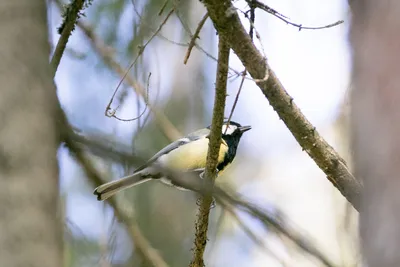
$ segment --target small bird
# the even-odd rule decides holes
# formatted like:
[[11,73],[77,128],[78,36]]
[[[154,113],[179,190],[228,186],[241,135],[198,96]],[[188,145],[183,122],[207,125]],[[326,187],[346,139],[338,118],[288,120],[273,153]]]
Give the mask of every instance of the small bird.
[[[135,170],[133,174],[124,177],[117,180],[106,183],[96,188],[94,193],[99,201],[105,200],[122,190],[135,186],[153,179],[159,180],[166,184],[174,186],[180,189],[184,189],[175,185],[156,168],[154,166],[159,165],[165,168],[185,172],[193,172],[200,173],[204,172],[206,165],[206,161],[208,149],[210,130],[211,126],[207,127],[193,132],[182,138],[175,141],[162,149],[151,158],[147,163]],[[251,126],[243,126],[233,121],[225,121],[222,127],[222,140],[219,152],[217,170],[219,175],[228,167],[235,157],[238,145],[243,133],[251,129]]]

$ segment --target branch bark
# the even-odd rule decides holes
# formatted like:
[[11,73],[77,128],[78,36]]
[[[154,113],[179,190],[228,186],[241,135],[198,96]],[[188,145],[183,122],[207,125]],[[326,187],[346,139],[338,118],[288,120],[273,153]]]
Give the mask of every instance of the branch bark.
[[[209,145],[207,157],[207,164],[204,176],[204,182],[213,184],[214,180],[217,175],[217,167],[221,141],[221,131],[224,118],[224,114],[226,98],[226,91],[228,72],[229,58],[230,48],[225,39],[220,37],[219,42],[218,63],[217,68],[215,92],[215,99],[213,111],[213,115],[210,135],[209,140]],[[197,217],[197,221],[195,225],[195,237],[192,262],[190,264],[191,267],[204,267],[204,261],[203,257],[207,241],[207,234],[210,209],[213,199],[211,194],[207,194],[202,197]]]
[[79,15],[84,6],[85,0],[74,0],[68,5],[68,9],[66,11],[64,20],[63,24],[60,29],[61,29],[61,35],[57,44],[51,60],[50,65],[53,67],[52,70],[53,71],[52,76],[54,77],[56,73],[63,54],[70,36],[75,27],[76,22],[79,18]]
[[271,105],[278,114],[300,145],[308,154],[325,174],[332,183],[353,206],[357,210],[359,209],[360,193],[362,189],[362,185],[350,172],[345,162],[338,154],[320,135],[313,126],[302,113],[291,97],[287,92],[275,74],[268,65],[266,60],[254,45],[244,28],[235,9],[230,0],[203,0],[205,5],[217,31],[220,36],[226,39],[232,49],[237,55]]

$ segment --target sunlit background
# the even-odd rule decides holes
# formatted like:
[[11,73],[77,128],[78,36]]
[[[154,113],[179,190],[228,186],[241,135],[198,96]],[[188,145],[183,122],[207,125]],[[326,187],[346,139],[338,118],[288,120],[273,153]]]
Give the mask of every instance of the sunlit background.
[[[299,232],[306,236],[335,264],[352,267],[358,260],[355,220],[352,209],[315,164],[301,149],[254,82],[246,79],[232,120],[254,127],[242,139],[234,164],[219,180],[223,186],[232,188],[254,203],[270,211],[282,210]],[[131,76],[146,89],[150,72],[148,101],[152,107],[163,112],[183,135],[211,123],[216,65],[217,35],[209,19],[201,32],[198,44],[206,53],[195,47],[186,66],[183,62],[191,35],[206,11],[198,0],[170,1],[163,13],[158,15],[165,0],[94,0],[92,5],[85,10],[81,22],[92,30],[114,58],[125,70],[139,52],[139,47],[151,37],[175,3],[179,8],[149,45],[130,72]],[[298,106],[326,140],[347,160],[348,156],[346,125],[346,93],[350,86],[350,55],[348,39],[349,15],[347,1],[290,0],[262,1],[302,26],[321,26],[344,20],[340,26],[319,30],[301,30],[257,9],[255,26],[260,38],[253,39],[258,48],[265,51],[268,62]],[[84,132],[105,134],[112,141],[119,141],[135,154],[148,158],[170,142],[148,109],[139,120],[125,122],[104,116],[106,107],[121,77],[105,60],[91,39],[78,26],[70,39],[56,77],[59,98],[72,124]],[[61,147],[59,154],[62,193],[65,200],[66,222],[66,266],[146,266],[121,224],[114,219],[112,209],[92,196],[93,186],[67,150]],[[143,233],[171,266],[187,266],[191,258],[195,216],[197,211],[196,196],[193,192],[182,192],[155,182],[149,182],[121,193],[117,198],[124,198],[134,211],[135,217]],[[305,253],[279,235],[263,228],[258,221],[243,214],[242,219],[265,245],[256,244],[230,215],[217,206],[211,212],[209,241],[206,252],[206,266],[323,266],[320,262]],[[125,83],[119,90],[112,106],[118,116],[127,119],[137,117],[146,106],[144,99]],[[133,170],[135,166],[124,166],[93,157],[97,166],[107,178],[115,179]],[[54,46],[58,40],[57,28],[62,20],[58,3],[49,1],[50,33]],[[241,78],[232,71],[228,86],[229,94],[225,113],[228,117],[238,90]],[[238,72],[245,70],[232,51],[230,67]],[[243,11],[249,10],[245,1],[236,1],[234,6]],[[249,28],[248,21],[239,10],[243,23]]]

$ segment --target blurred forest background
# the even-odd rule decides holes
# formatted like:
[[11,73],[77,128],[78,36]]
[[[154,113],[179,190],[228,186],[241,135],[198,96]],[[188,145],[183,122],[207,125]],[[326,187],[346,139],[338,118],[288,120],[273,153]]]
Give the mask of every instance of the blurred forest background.
[[[163,113],[181,135],[211,124],[216,67],[217,35],[210,19],[206,21],[187,64],[183,64],[190,38],[206,11],[198,0],[93,0],[80,19],[69,41],[55,77],[57,94],[71,124],[83,135],[98,136],[108,141],[104,144],[144,158],[150,157],[176,137],[172,127],[161,128],[150,106]],[[296,230],[309,240],[330,261],[341,266],[354,266],[360,263],[356,212],[313,161],[300,147],[252,80],[246,80],[232,119],[253,128],[242,139],[234,164],[217,182],[224,187],[231,188],[253,203],[276,216],[285,215]],[[350,19],[348,2],[344,0],[329,1],[307,0],[264,0],[266,4],[303,26],[323,26],[344,19],[342,25],[318,30],[301,30],[257,9],[255,26],[262,44],[257,41],[257,46],[266,52],[268,62],[302,111],[324,137],[349,163],[348,112],[347,93],[350,87],[351,67],[348,34]],[[60,184],[65,222],[65,267],[150,266],[138,250],[122,222],[116,220],[113,209],[106,203],[98,202],[92,193],[95,186],[64,145],[57,150],[60,169]],[[156,182],[149,182],[123,192],[116,197],[121,204],[133,217],[139,229],[170,266],[187,266],[192,256],[194,224],[198,207],[196,203],[197,196],[192,192],[183,192]],[[205,260],[207,266],[320,266],[324,265],[277,232],[263,227],[259,221],[240,211],[237,218],[217,205],[211,212]],[[105,116],[105,110],[116,87],[128,66],[159,27],[174,4],[176,9],[161,30],[147,46],[128,75],[149,92],[142,97],[127,83],[123,83],[111,105],[111,111],[120,118],[129,119],[144,115],[133,121],[125,121]],[[137,165],[118,162],[95,154],[87,154],[101,175],[111,180],[132,172]],[[61,0],[48,0],[48,25],[53,52],[59,38],[58,29],[63,20],[65,2]],[[228,117],[242,78],[232,72],[229,79],[226,115]],[[231,52],[230,67],[240,73],[244,69],[237,57]],[[244,11],[249,9],[245,1],[235,1],[235,6]],[[245,25],[249,24],[243,13],[239,13]],[[249,235],[248,227],[256,237]],[[165,10],[159,14],[166,2]]]
[[[288,216],[299,231],[304,234],[332,261],[343,266],[353,266],[358,260],[357,235],[354,211],[309,157],[304,153],[253,82],[246,79],[233,119],[254,128],[243,138],[234,166],[218,181],[235,190],[256,204],[271,211],[279,210]],[[125,70],[164,19],[174,1],[170,1],[162,15],[158,15],[165,0],[95,0],[85,12],[71,37],[56,76],[57,93],[71,123],[85,133],[99,134],[124,145],[126,150],[148,158],[169,142],[168,136],[158,127],[149,109],[138,121],[126,122],[104,116],[104,111],[121,76],[107,59],[107,54]],[[318,30],[300,30],[261,11],[256,12],[256,28],[260,35],[268,61],[300,108],[328,141],[347,159],[348,146],[346,124],[346,93],[349,87],[350,63],[348,41],[349,13],[347,1],[325,1],[307,0],[299,2],[291,0],[279,1],[270,0],[265,2],[295,22],[308,26],[323,26],[342,19],[346,22],[333,28]],[[183,62],[190,38],[206,11],[202,4],[195,0],[179,1],[178,9],[167,22],[160,33],[154,38],[129,74],[145,88],[150,74],[148,101],[152,106],[163,111],[176,128],[183,134],[210,124],[216,67],[217,37],[211,21],[207,20],[198,40],[199,48],[194,48],[186,66]],[[62,194],[64,199],[66,223],[66,266],[149,266],[137,252],[125,229],[114,218],[112,209],[107,205],[97,201],[92,194],[93,186],[65,147],[59,149],[59,156]],[[186,266],[190,260],[195,216],[197,210],[195,193],[180,192],[156,182],[151,182],[121,193],[127,204],[134,212],[134,217],[143,233],[171,266]],[[208,266],[316,266],[323,265],[274,232],[264,230],[256,220],[241,213],[242,220],[254,231],[265,246],[260,247],[232,217],[217,206],[211,213],[209,237],[205,260]],[[146,104],[128,84],[119,90],[111,107],[121,119],[135,118],[144,111]],[[96,165],[106,177],[113,179],[132,171],[135,166],[126,166],[92,156]],[[62,21],[60,2],[49,1],[49,28],[54,46],[60,38],[57,29]],[[231,75],[228,85],[227,112],[228,116],[241,80],[237,75]],[[232,54],[230,66],[237,71],[243,71],[242,63]],[[239,1],[234,4],[245,11],[247,3]]]

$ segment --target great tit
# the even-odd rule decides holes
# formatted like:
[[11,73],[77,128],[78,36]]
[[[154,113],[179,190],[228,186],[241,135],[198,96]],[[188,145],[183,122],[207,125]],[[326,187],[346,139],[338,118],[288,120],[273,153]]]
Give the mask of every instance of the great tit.
[[[127,176],[104,184],[95,189],[94,193],[99,201],[105,200],[120,191],[153,179],[159,180],[166,184],[174,186],[180,189],[184,189],[174,184],[160,173],[159,169],[153,167],[156,165],[184,172],[190,172],[203,173],[206,166],[206,161],[208,149],[210,129],[211,125],[206,128],[201,129],[187,135],[187,136],[177,140],[162,149],[151,158],[147,163],[135,170],[133,174]],[[222,140],[219,153],[217,169],[219,175],[228,167],[235,157],[238,145],[243,133],[251,129],[251,126],[242,126],[238,123],[231,121],[225,121],[222,127]]]

